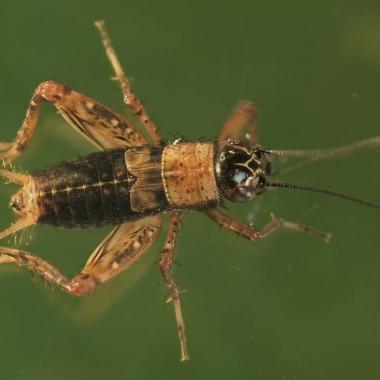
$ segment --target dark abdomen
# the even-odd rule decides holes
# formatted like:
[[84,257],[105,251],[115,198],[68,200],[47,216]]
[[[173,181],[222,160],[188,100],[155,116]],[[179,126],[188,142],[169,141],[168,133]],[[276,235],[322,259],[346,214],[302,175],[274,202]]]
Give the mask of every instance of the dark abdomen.
[[130,191],[135,179],[128,171],[125,162],[125,149],[116,149],[92,154],[87,156],[55,165],[32,174],[36,184],[36,194],[38,198],[38,204],[41,215],[38,222],[56,226],[73,227],[80,227],[99,226],[109,224],[117,224],[144,216],[132,210],[130,204]]

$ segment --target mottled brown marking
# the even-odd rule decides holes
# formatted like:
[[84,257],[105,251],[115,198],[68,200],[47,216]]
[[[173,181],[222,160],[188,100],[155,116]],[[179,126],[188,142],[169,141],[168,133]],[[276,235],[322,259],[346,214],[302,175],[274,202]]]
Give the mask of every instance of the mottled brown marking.
[[8,143],[4,142],[0,142],[0,158],[9,162],[23,153],[32,138],[39,118],[42,102],[46,101],[54,105],[69,124],[100,149],[107,149],[134,146],[140,146],[148,143],[144,136],[131,122],[122,115],[105,106],[93,99],[73,90],[69,87],[61,83],[54,81],[47,81],[40,84],[35,90],[31,100],[23,123],[14,140]]
[[214,207],[218,205],[218,190],[214,171],[214,151],[215,147],[213,143],[193,142],[182,142],[166,146],[163,151],[161,168],[166,197],[171,206],[183,208],[189,207],[194,208],[203,208]]
[[125,223],[120,225],[115,228],[95,250],[88,260],[82,273],[90,274],[96,278],[100,283],[104,283],[121,272],[131,265],[148,250],[153,243],[159,232],[161,227],[161,216],[150,216],[137,221]]

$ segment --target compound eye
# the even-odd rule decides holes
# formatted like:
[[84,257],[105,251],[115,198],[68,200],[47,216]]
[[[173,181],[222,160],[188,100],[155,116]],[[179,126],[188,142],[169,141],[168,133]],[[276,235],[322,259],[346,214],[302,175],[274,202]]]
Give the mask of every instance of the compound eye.
[[241,168],[236,168],[232,170],[231,177],[231,181],[235,183],[237,185],[239,185],[244,182],[248,179],[250,173],[247,173],[247,170],[245,170]]
[[249,169],[242,167],[236,167],[236,166],[227,171],[224,191],[224,195],[230,200],[234,202],[242,202],[250,199],[254,194],[254,188],[256,185],[252,183],[253,181],[252,173]]
[[250,175],[252,175],[247,169],[243,168],[239,168],[234,167],[228,174],[229,180],[231,186],[235,186],[240,185],[246,182]]

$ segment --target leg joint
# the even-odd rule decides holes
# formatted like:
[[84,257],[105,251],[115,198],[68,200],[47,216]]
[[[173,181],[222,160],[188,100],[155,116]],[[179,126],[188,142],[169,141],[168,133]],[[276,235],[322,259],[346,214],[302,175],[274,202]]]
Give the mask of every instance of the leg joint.
[[99,283],[96,278],[88,274],[81,273],[75,277],[70,281],[69,289],[70,293],[74,295],[79,297],[84,296],[91,293],[98,287]]
[[69,87],[61,83],[51,80],[40,83],[36,89],[33,97],[41,97],[45,100],[52,103],[56,102],[62,99],[72,91]]

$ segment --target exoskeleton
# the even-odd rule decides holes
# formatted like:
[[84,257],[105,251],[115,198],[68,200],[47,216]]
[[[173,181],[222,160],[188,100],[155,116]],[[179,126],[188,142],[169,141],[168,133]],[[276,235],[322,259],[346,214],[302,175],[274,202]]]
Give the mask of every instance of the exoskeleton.
[[172,143],[164,143],[140,101],[132,92],[128,81],[114,51],[103,22],[95,23],[101,33],[106,52],[114,70],[126,103],[138,118],[145,134],[124,116],[58,82],[48,81],[39,85],[33,95],[22,126],[13,142],[0,144],[0,158],[8,162],[22,154],[32,139],[43,101],[54,105],[67,122],[101,151],[86,156],[63,162],[28,175],[4,169],[0,170],[2,176],[23,187],[11,198],[10,206],[20,217],[15,223],[0,233],[0,239],[37,223],[71,228],[115,225],[113,230],[94,251],[79,274],[70,279],[48,262],[28,252],[12,248],[0,247],[0,262],[15,262],[39,274],[49,282],[76,296],[86,295],[130,266],[148,251],[160,232],[163,215],[168,215],[169,227],[158,267],[170,292],[170,300],[174,306],[181,351],[181,360],[188,360],[184,322],[180,302],[181,292],[171,274],[175,247],[183,212],[189,209],[201,210],[221,226],[251,240],[261,239],[281,227],[316,235],[328,240],[330,236],[311,227],[272,216],[268,224],[259,229],[236,220],[221,210],[222,198],[237,202],[247,201],[273,187],[283,187],[320,192],[346,198],[379,209],[378,205],[327,190],[272,181],[271,160],[277,157],[303,157],[313,159],[327,158],[349,154],[356,149],[380,145],[380,136],[342,147],[328,150],[296,151],[271,150],[260,145],[257,138],[255,106],[250,102],[241,102],[226,120],[217,140],[204,141],[194,140],[178,140]]

